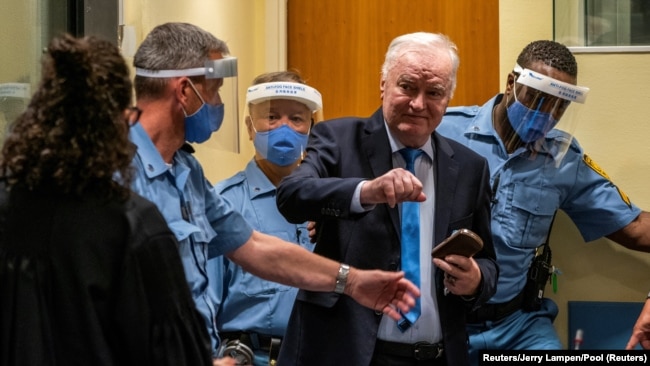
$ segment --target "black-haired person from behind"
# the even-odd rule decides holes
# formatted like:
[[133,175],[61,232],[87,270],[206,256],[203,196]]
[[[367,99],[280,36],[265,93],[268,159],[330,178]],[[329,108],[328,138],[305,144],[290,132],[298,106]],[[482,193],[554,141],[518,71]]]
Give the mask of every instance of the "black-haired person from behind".
[[131,106],[132,88],[127,67],[117,48],[109,42],[93,37],[77,38],[65,34],[52,40],[44,54],[42,79],[27,108],[10,127],[0,156],[0,365],[212,365],[207,331],[195,307],[186,282],[175,239],[155,205],[134,194],[129,188],[134,147],[126,137],[130,124],[138,119],[139,109]]

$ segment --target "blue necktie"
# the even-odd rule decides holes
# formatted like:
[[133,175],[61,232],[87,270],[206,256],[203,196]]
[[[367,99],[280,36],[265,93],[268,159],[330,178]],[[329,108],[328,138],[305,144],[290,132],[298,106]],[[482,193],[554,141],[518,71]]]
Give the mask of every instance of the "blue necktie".
[[[420,235],[419,206],[419,202],[403,202],[402,207],[401,230],[401,266],[406,278],[412,282],[419,288],[420,286]],[[402,314],[403,318],[397,323],[398,328],[403,332],[407,330],[419,317],[421,313],[420,303],[420,299],[417,297],[415,306],[406,314]],[[410,172],[415,175],[414,168],[414,163],[416,159],[423,151],[418,149],[404,148],[399,151],[406,162],[406,169]]]

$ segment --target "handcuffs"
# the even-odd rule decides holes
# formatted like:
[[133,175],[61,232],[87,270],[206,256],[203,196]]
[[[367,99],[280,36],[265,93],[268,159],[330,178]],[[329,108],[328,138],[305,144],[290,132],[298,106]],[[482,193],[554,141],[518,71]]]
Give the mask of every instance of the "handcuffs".
[[[230,357],[236,360],[236,364],[243,366],[253,365],[254,353],[250,347],[240,339],[231,339],[233,340],[226,339],[225,341],[218,351],[218,358],[226,357]],[[281,340],[278,338],[272,338],[269,348],[269,366],[277,366],[277,359],[279,352],[280,344]]]
[[218,353],[218,358],[226,357],[230,357],[235,359],[237,365],[245,365],[252,366],[253,364],[254,354],[251,348],[238,339],[234,339],[232,340],[227,340],[223,345]]

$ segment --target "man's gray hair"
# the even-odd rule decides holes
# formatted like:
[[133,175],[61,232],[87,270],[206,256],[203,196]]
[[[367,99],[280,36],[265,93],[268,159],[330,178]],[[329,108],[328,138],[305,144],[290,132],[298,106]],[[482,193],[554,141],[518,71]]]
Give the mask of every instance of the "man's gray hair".
[[[209,58],[211,52],[218,52],[225,56],[229,54],[229,49],[225,42],[217,38],[210,33],[192,24],[174,22],[160,25],[156,27],[149,33],[136,52],[133,63],[135,67],[150,70],[175,70],[202,67]],[[158,97],[169,79],[158,79],[136,76],[135,81],[136,96]]]
[[385,56],[385,60],[382,66],[381,72],[382,80],[386,78],[390,69],[394,66],[404,50],[416,47],[442,48],[447,49],[452,63],[452,70],[451,81],[452,83],[451,96],[456,88],[456,76],[460,61],[458,54],[458,49],[455,43],[450,40],[447,36],[439,33],[417,32],[402,35],[393,39],[389,46]]

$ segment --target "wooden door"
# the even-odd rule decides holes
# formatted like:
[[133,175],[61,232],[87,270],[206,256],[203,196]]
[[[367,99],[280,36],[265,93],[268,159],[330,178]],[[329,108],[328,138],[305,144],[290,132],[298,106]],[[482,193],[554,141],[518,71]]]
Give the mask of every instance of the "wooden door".
[[500,90],[499,79],[499,37],[498,0],[288,0],[288,68],[298,70],[309,85],[318,89],[323,95],[323,117],[327,119],[345,116],[370,116],[381,104],[379,88],[381,67],[387,47],[392,39],[401,34],[420,31],[443,33],[447,35],[457,44],[461,61],[458,74],[457,89],[450,105],[481,105]]

